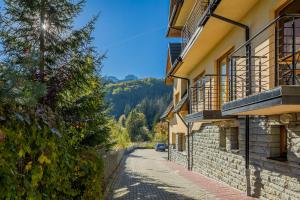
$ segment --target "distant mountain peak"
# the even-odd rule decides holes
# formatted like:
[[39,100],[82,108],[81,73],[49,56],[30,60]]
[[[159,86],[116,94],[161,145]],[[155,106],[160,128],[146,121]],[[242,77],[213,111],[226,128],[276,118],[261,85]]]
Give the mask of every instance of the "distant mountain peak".
[[136,76],[132,74],[130,74],[124,77],[126,78],[123,79],[118,79],[117,77],[113,76],[105,76],[104,79],[105,80],[107,81],[105,82],[114,83],[124,82],[138,80],[140,79]]
[[119,81],[119,79],[114,76],[104,76],[103,79],[105,83],[118,83]]
[[127,81],[138,80],[139,78],[137,76],[130,74],[126,76],[125,77],[123,80],[123,81]]

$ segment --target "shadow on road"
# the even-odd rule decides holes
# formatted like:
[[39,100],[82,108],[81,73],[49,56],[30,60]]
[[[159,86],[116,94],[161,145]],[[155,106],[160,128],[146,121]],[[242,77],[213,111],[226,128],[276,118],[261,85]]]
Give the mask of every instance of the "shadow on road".
[[[109,199],[122,200],[145,200],[149,199],[154,200],[154,199],[161,200],[189,200],[189,199],[193,200],[193,198],[188,197],[184,195],[178,193],[178,190],[176,193],[176,189],[182,190],[183,188],[177,186],[164,183],[158,180],[148,176],[144,176],[139,173],[133,172],[127,169],[126,169],[124,162],[121,166],[119,176],[113,186],[113,192]],[[127,157],[140,157],[132,154]],[[165,174],[169,172],[164,171]]]
[[162,183],[160,183],[156,180],[148,177],[144,177],[133,173],[123,172],[125,173],[121,174],[122,178],[120,181],[114,189],[114,196],[109,199],[122,200],[133,200],[142,199],[140,200],[149,199],[155,199],[160,200],[164,199],[169,200],[181,200],[194,199],[188,197],[181,194],[175,193],[173,190],[179,187]]

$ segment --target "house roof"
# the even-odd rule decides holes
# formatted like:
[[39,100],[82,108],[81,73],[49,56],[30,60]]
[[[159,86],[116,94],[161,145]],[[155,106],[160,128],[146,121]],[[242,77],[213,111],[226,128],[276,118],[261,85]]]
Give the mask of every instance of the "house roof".
[[173,109],[174,105],[173,107],[173,101],[171,101],[171,102],[165,111],[161,116],[160,118],[161,120],[166,118]]
[[173,83],[173,78],[171,77],[169,77],[170,72],[172,72],[174,68],[181,59],[180,57],[181,51],[182,50],[181,47],[182,47],[181,43],[169,43],[168,54],[166,69],[166,78],[165,80],[166,84],[170,84]]
[[174,23],[178,17],[179,13],[180,10],[183,4],[184,0],[170,0],[169,17],[169,23],[167,33],[167,37],[176,37],[180,36],[181,30],[176,27],[174,27]]
[[170,43],[169,46],[169,50],[171,62],[172,66],[173,66],[176,61],[179,57],[181,53],[181,49],[182,45],[181,43]]
[[177,106],[176,104],[173,110],[173,112],[179,112],[185,103],[186,101],[187,103],[188,97],[187,92],[181,99],[178,103]]

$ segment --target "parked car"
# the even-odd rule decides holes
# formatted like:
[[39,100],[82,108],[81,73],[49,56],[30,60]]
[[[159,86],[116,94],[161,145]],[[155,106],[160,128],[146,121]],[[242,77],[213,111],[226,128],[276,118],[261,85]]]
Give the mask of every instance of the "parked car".
[[157,143],[155,146],[155,150],[158,151],[165,151],[166,147],[167,146],[163,143]]

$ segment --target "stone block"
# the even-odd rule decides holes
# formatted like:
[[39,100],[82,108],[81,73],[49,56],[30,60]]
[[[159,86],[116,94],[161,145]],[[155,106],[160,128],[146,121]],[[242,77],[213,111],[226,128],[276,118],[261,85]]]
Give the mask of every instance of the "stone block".
[[299,193],[300,193],[300,182],[297,183],[290,181],[287,183],[287,189],[288,189],[294,192]]

